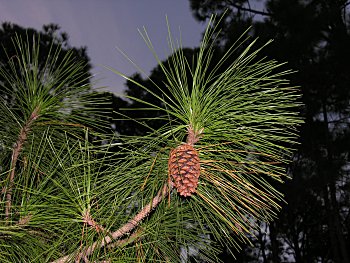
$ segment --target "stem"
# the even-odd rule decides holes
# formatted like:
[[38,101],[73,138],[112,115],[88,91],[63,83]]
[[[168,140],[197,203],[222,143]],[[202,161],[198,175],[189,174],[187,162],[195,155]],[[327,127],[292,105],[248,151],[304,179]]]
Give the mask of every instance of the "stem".
[[187,143],[193,146],[195,143],[199,141],[199,140],[202,136],[202,135],[204,128],[200,129],[199,131],[195,131],[193,127],[191,126],[193,125],[189,125],[189,126],[187,130],[188,135],[187,138]]
[[8,221],[10,214],[11,207],[12,193],[13,184],[14,184],[15,171],[18,158],[23,148],[23,146],[26,141],[32,125],[35,120],[39,117],[39,107],[36,107],[20,131],[19,136],[13,148],[12,152],[11,163],[9,179],[9,183],[8,187],[6,191],[6,196],[5,215],[6,221]]
[[[95,249],[104,247],[113,241],[132,231],[151,211],[152,209],[156,208],[161,201],[170,191],[172,187],[171,185],[165,184],[162,188],[149,204],[144,207],[143,209],[124,225],[114,232],[106,236],[100,241],[95,242],[90,246],[84,249],[84,251],[78,254],[76,258],[78,259],[82,258],[86,258],[93,253]],[[71,254],[60,258],[51,263],[62,263],[67,262],[73,258],[75,254]],[[122,240],[118,242],[117,241],[116,246],[126,243]]]

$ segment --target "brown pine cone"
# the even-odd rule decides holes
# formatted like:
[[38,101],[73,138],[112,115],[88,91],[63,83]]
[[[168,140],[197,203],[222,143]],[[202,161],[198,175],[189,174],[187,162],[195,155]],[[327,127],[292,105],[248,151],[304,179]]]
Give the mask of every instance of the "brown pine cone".
[[188,144],[182,144],[177,147],[171,151],[168,163],[168,174],[173,178],[174,185],[178,193],[184,197],[189,196],[196,192],[196,190],[200,173],[200,162],[198,153],[192,145]]

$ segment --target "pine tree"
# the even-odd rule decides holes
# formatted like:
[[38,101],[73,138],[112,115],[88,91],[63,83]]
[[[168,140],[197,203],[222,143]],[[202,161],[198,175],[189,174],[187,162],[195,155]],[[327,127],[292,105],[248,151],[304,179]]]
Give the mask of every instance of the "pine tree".
[[[117,141],[110,137],[110,143],[97,144],[93,139],[104,136],[97,133],[100,124],[89,114],[91,110],[85,105],[93,105],[90,100],[98,97],[85,92],[86,86],[72,81],[79,76],[81,65],[69,57],[54,67],[58,50],[53,51],[42,74],[37,73],[37,48],[30,48],[20,39],[15,40],[18,54],[8,58],[12,68],[21,70],[0,71],[13,85],[6,87],[9,93],[15,91],[16,104],[0,103],[4,113],[0,116],[2,179],[3,192],[1,204],[0,240],[1,260],[5,262],[80,262],[184,262],[193,251],[203,262],[218,262],[217,256],[223,247],[235,253],[258,226],[257,221],[272,221],[284,196],[271,185],[285,180],[285,164],[289,159],[296,139],[297,127],[301,122],[298,116],[298,89],[289,86],[285,77],[290,71],[278,71],[282,64],[259,57],[260,48],[255,49],[256,40],[251,40],[246,33],[212,66],[212,62],[218,30],[214,18],[209,24],[200,47],[191,62],[184,56],[180,44],[176,45],[169,28],[169,39],[172,55],[169,63],[165,66],[157,56],[146,31],[141,35],[154,54],[166,77],[161,87],[154,83],[157,93],[117,71],[113,70],[152,95],[155,103],[132,97],[128,98],[144,104],[143,110],[160,111],[159,118],[165,121],[164,126],[153,130],[144,119],[133,119],[150,130],[145,136],[119,136]],[[109,149],[116,145],[119,150],[113,153]]]

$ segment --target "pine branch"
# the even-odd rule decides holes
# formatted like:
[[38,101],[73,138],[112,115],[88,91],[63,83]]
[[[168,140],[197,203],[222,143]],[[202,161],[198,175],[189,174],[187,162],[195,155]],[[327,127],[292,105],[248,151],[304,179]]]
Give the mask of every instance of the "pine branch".
[[91,217],[90,212],[88,209],[84,214],[83,216],[83,220],[84,224],[86,224],[91,227],[95,229],[98,232],[104,231],[106,230]]
[[21,129],[19,135],[19,136],[14,146],[12,151],[11,166],[9,178],[9,183],[8,187],[6,191],[6,201],[5,214],[6,222],[9,218],[11,208],[12,190],[14,182],[15,172],[15,170],[19,155],[21,152],[23,148],[23,146],[27,139],[29,133],[31,129],[33,123],[39,116],[39,111],[40,111],[39,107],[36,107],[29,118]]
[[[79,253],[76,257],[77,261],[82,258],[86,259],[89,256],[98,248],[102,248],[109,244],[113,241],[118,239],[124,235],[131,232],[144,218],[148,216],[152,209],[156,208],[161,201],[172,189],[172,185],[168,186],[167,182],[158,193],[152,200],[149,204],[145,206],[142,210],[124,225],[114,232],[109,235],[105,236],[102,241],[96,241],[90,246],[84,249],[84,251]],[[66,262],[75,256],[72,254],[60,258],[51,263],[62,263]],[[119,246],[125,243],[127,240],[119,240],[114,246]],[[131,234],[130,238],[133,236]]]

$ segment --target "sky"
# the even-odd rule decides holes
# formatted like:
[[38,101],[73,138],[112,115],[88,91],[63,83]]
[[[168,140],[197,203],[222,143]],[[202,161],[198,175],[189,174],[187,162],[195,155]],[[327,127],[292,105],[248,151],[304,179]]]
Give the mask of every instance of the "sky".
[[138,71],[121,54],[115,47],[119,48],[124,52],[141,68],[148,74],[157,64],[152,54],[139,34],[138,29],[145,27],[159,56],[163,61],[170,53],[167,43],[167,34],[166,17],[167,15],[175,40],[180,38],[184,47],[195,47],[199,46],[202,33],[206,25],[195,20],[191,13],[188,0],[54,0],[0,0],[0,22],[11,22],[24,27],[30,27],[40,30],[44,24],[55,23],[61,27],[61,31],[68,33],[70,45],[78,47],[86,45],[88,55],[91,60],[94,81],[97,80],[96,87],[107,86],[107,90],[119,94],[125,89],[125,79],[109,71],[105,66],[113,68],[129,76]]

